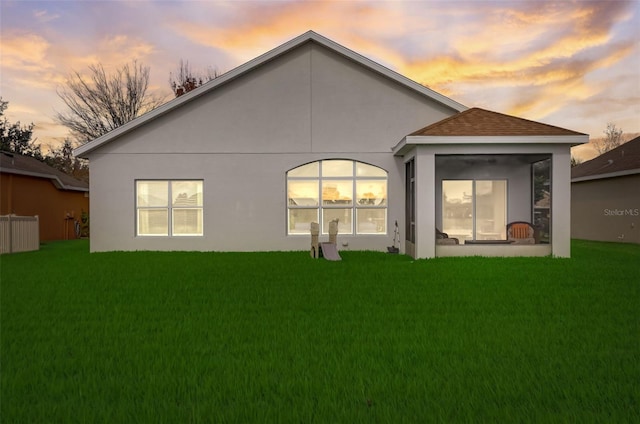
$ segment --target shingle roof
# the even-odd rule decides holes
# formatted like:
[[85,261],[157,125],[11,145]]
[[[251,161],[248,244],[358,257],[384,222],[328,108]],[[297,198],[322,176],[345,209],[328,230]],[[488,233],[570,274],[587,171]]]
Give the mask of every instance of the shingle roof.
[[0,172],[5,173],[24,175],[50,179],[57,188],[65,190],[89,191],[89,184],[66,174],[34,158],[4,151],[0,153]]
[[414,132],[409,136],[551,136],[586,135],[581,133],[550,125],[479,108],[471,108]]
[[629,174],[640,173],[640,136],[633,139],[593,159],[576,166],[572,168],[571,173],[572,179],[591,179],[604,178]]

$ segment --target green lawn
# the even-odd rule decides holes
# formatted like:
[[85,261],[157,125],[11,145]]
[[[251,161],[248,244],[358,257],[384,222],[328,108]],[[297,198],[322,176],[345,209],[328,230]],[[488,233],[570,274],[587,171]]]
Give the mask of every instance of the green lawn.
[[0,422],[5,423],[122,423],[145,422],[287,423],[534,422],[640,422],[640,245],[573,241],[572,259],[536,258],[448,258],[414,261],[405,256],[368,252],[342,252],[342,263],[311,259],[307,252],[265,253],[195,253],[121,252],[89,254],[86,240],[45,244],[40,251],[1,256],[1,379]]

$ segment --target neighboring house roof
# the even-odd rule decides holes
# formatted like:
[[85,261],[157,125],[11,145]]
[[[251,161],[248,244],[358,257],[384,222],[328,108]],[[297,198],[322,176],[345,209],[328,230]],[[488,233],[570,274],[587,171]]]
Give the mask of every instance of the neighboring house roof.
[[558,127],[496,112],[478,108],[471,108],[423,128],[409,135],[412,136],[543,136],[586,135],[581,133]]
[[445,143],[449,144],[490,143],[494,144],[509,143],[568,143],[574,145],[588,142],[588,135],[586,134],[550,125],[517,117],[479,108],[471,108],[425,127],[412,133],[399,142],[392,150],[397,155],[402,155],[415,144],[434,144]]
[[593,159],[573,167],[571,171],[572,182],[576,182],[595,179],[599,179],[623,176],[625,175],[640,174],[640,136],[633,139]]
[[462,111],[467,109],[465,106],[416,82],[345,47],[312,31],[309,31],[226,73],[206,83],[200,87],[172,100],[149,112],[74,150],[74,155],[82,157],[106,143],[139,127],[227,83],[307,43],[312,42],[324,47],[366,68],[408,88],[419,94],[429,98],[456,111]]
[[89,192],[89,184],[66,174],[34,158],[9,152],[2,151],[0,154],[0,172],[9,174],[22,175],[41,178],[50,179],[57,189]]

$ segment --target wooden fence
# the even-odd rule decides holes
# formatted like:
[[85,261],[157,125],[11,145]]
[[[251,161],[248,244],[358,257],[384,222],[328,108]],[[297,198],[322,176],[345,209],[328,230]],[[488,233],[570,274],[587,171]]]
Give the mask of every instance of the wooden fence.
[[0,254],[21,252],[39,250],[39,221],[38,216],[26,216],[4,215],[0,217]]

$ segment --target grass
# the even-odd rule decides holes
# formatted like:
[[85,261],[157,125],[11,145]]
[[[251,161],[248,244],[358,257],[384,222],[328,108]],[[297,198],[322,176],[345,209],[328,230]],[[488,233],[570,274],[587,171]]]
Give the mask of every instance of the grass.
[[342,263],[310,259],[306,252],[250,253],[118,252],[89,254],[86,241],[48,243],[39,251],[1,257],[1,376],[0,419],[1,423],[60,422],[246,423],[261,422],[347,423],[368,422],[640,422],[640,245],[573,241],[573,259],[535,258],[448,258],[414,261],[405,256],[370,252],[342,252]]

